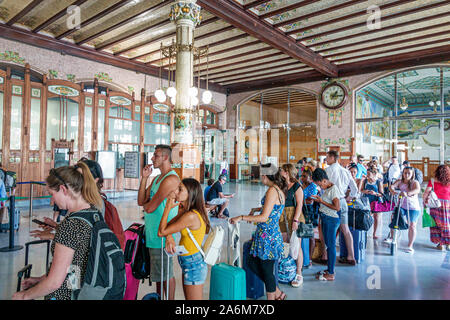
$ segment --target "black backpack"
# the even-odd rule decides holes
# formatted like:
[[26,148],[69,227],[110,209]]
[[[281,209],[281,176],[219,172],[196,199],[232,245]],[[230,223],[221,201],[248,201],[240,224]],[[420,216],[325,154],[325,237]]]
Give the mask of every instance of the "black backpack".
[[137,229],[131,230],[138,234],[137,240],[137,244],[136,253],[134,257],[134,262],[133,260],[131,267],[134,278],[141,280],[150,279],[150,257],[148,248],[146,247],[145,232],[145,225],[140,225]]
[[122,300],[124,296],[126,287],[126,279],[124,255],[116,235],[111,231],[98,210],[92,207],[93,211],[83,211],[72,215],[67,218],[72,219],[78,219],[86,222],[92,229],[87,266],[83,282],[79,289],[73,291],[73,300]]

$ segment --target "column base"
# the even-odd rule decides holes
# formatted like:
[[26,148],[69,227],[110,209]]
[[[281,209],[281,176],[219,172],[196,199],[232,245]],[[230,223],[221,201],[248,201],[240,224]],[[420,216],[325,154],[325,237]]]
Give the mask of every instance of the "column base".
[[200,182],[200,175],[201,155],[200,151],[197,146],[193,145],[181,144],[174,143],[172,146],[172,159],[173,163],[172,166],[173,170],[177,173],[180,179],[189,178],[193,178]]

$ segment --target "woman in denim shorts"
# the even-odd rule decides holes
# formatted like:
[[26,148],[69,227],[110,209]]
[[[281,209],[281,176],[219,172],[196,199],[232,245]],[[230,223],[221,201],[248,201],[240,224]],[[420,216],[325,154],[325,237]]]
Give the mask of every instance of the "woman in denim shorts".
[[[168,196],[168,200],[162,217],[158,232],[159,237],[167,237],[166,249],[168,253],[172,254],[176,252],[173,237],[168,237],[167,236],[178,232],[182,233],[179,245],[184,247],[188,253],[178,256],[178,260],[182,269],[183,285],[183,289],[186,300],[203,300],[203,286],[207,276],[208,269],[203,257],[196,245],[189,235],[189,232],[199,246],[202,245],[204,237],[210,230],[210,223],[206,212],[205,207],[202,189],[200,183],[196,180],[191,178],[187,178],[182,180],[177,190]],[[170,210],[179,205],[178,214],[167,224],[167,220]]]

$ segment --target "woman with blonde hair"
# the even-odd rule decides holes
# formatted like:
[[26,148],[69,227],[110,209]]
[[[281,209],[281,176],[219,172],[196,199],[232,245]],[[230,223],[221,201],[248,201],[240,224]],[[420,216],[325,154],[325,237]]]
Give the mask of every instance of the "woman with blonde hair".
[[45,300],[75,300],[72,283],[80,283],[86,272],[89,253],[92,228],[87,222],[70,216],[84,214],[88,215],[102,208],[103,202],[94,179],[86,163],[81,162],[74,166],[66,166],[51,170],[46,180],[47,189],[58,207],[69,212],[66,217],[58,226],[51,247],[53,258],[49,271],[46,275],[25,279],[22,283],[24,290],[13,294],[12,300],[30,300],[45,296]]
[[[282,235],[285,242],[289,242],[290,233],[297,230],[300,222],[306,223],[302,212],[303,202],[303,190],[299,181],[295,178],[298,172],[294,165],[290,164],[283,164],[280,171],[281,176],[285,179],[287,186],[285,205],[284,211],[280,218],[279,224]],[[290,283],[294,287],[299,287],[303,282],[302,270],[303,264],[303,253],[300,249],[297,260],[297,271],[296,278]],[[287,219],[288,231],[286,227],[286,217]],[[301,243],[301,238],[298,239]]]

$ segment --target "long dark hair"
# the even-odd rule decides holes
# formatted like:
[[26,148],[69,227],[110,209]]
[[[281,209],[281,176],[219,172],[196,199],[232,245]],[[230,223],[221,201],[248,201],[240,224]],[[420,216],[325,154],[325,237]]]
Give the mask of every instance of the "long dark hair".
[[[407,166],[409,167],[405,167],[402,172],[401,182],[404,184],[407,184],[407,187],[410,192],[412,189],[412,184],[414,183],[415,177],[415,171],[413,167]],[[404,180],[404,170],[408,170],[412,171],[412,176],[410,180],[406,183]]]
[[211,227],[210,222],[208,216],[206,212],[205,204],[203,196],[203,192],[200,183],[196,179],[190,178],[186,178],[182,180],[182,184],[186,187],[188,194],[187,207],[185,208],[186,212],[194,210],[198,211],[206,225],[206,233],[209,233]]

